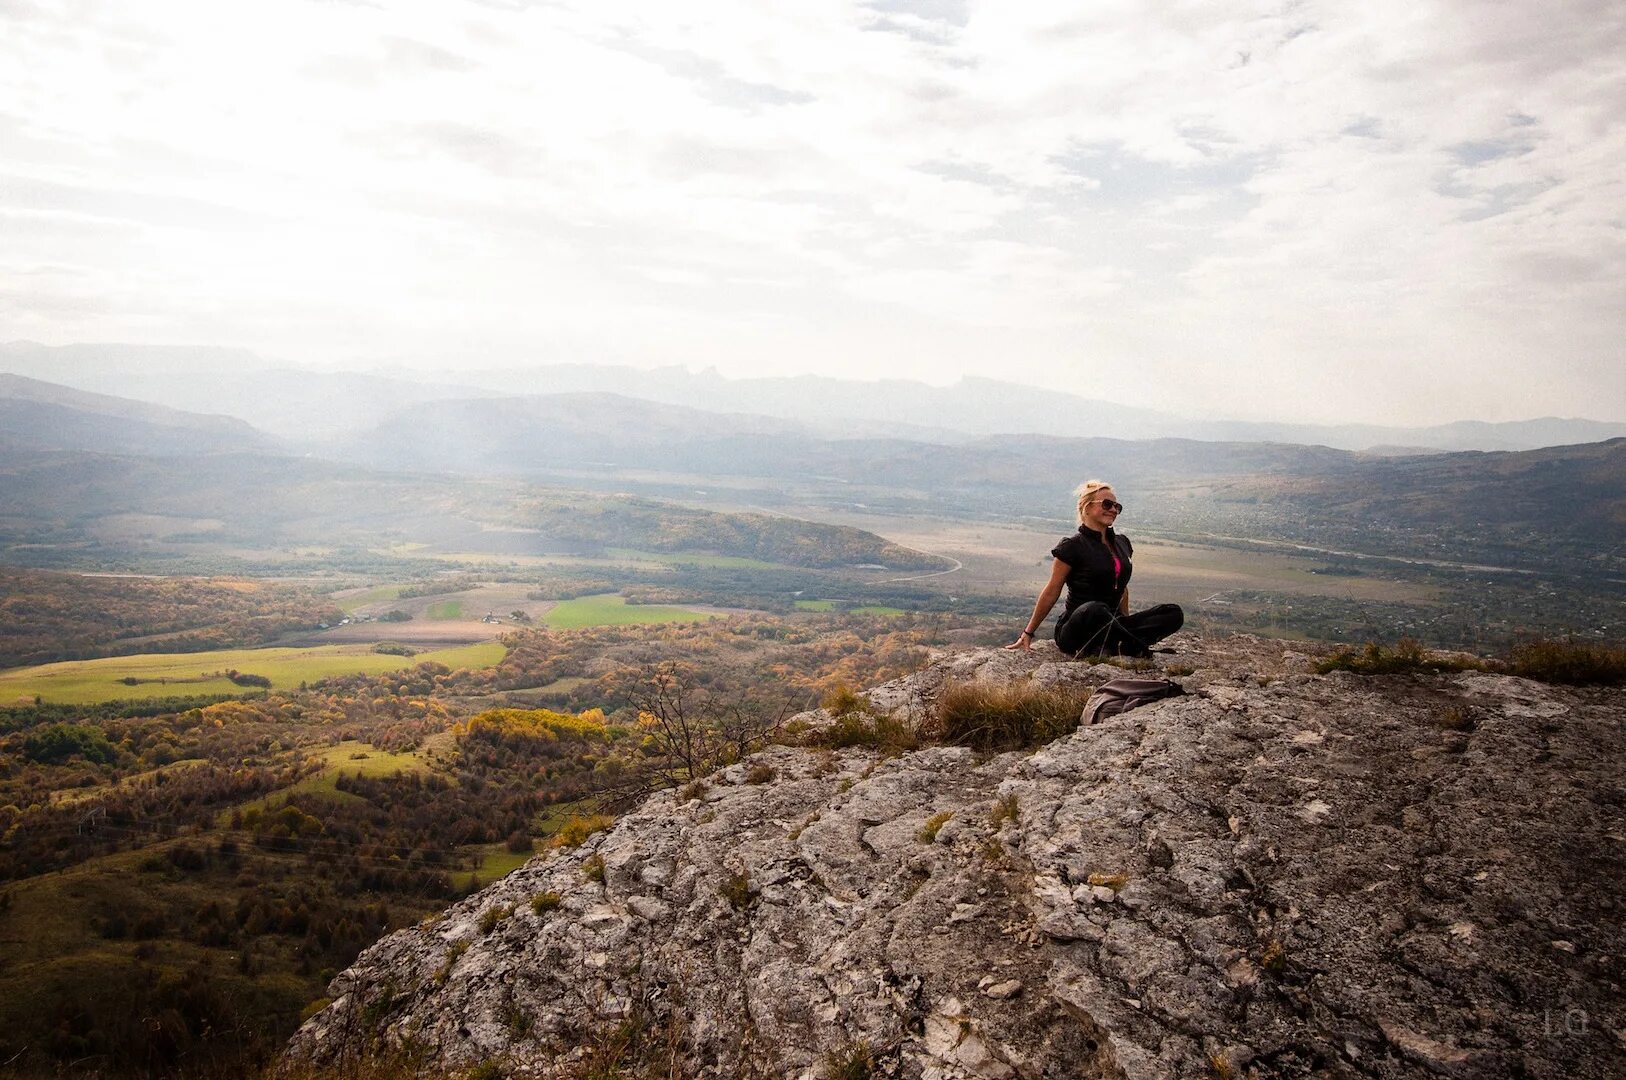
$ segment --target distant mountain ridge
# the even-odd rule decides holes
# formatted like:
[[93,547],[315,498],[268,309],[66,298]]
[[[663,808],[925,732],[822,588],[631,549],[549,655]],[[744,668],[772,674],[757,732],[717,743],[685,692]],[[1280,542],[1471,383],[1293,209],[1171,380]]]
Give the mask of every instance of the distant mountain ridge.
[[[0,449],[67,451],[48,467],[7,472],[0,457],[0,498],[73,517],[85,512],[71,492],[79,475],[94,481],[84,494],[103,500],[107,489],[140,493],[102,511],[236,521],[252,535],[285,520],[319,521],[335,540],[356,521],[421,516],[424,535],[477,542],[475,521],[497,515],[526,482],[708,502],[721,509],[780,504],[980,520],[1069,516],[1070,490],[1083,476],[1105,476],[1134,506],[1134,528],[1286,539],[1332,549],[1532,567],[1586,560],[1615,573],[1626,520],[1626,439],[1545,449],[1390,457],[1283,443],[998,436],[950,446],[905,439],[831,439],[777,418],[715,413],[598,393],[467,399],[418,405],[299,459],[235,442],[258,436],[239,421],[185,414],[10,378],[13,398],[0,397],[0,420],[21,415],[27,424],[7,423]],[[486,510],[450,514],[433,509],[459,484],[452,472],[492,485],[494,503]],[[119,464],[115,481],[94,454],[142,455],[151,465]],[[244,489],[256,492],[252,512],[233,507]],[[246,450],[221,463],[219,450]]]
[[412,371],[327,371],[294,367],[241,350],[117,345],[46,346],[28,342],[0,343],[0,369],[66,385],[204,412],[225,412],[283,437],[327,440],[384,422],[392,414],[418,405],[467,398],[528,397],[566,393],[610,393],[662,404],[791,420],[827,438],[898,436],[951,446],[979,436],[1036,433],[1067,437],[1180,438],[1226,442],[1282,442],[1397,454],[1465,450],[1521,450],[1626,437],[1626,423],[1552,417],[1508,422],[1463,421],[1420,428],[1362,424],[1328,425],[1196,419],[1057,391],[973,376],[943,387],[905,380],[863,381],[807,376],[731,379],[711,370],[694,372],[678,367],[643,369],[623,365],[559,364],[432,373]]

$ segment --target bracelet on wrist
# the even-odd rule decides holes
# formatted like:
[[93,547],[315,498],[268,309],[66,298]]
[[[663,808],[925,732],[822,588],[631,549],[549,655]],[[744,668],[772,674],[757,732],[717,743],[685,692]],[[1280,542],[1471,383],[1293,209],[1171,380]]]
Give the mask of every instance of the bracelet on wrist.
[[1035,637],[1035,631],[1025,629],[1022,633],[1022,636]]

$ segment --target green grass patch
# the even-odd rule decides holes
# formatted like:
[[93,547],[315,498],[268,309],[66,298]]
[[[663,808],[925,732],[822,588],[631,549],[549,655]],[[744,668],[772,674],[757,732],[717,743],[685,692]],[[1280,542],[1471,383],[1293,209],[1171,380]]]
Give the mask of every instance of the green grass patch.
[[785,569],[789,564],[775,563],[747,557],[689,552],[668,553],[652,552],[634,549],[609,548],[605,550],[605,556],[612,558],[624,558],[669,565],[687,565],[714,568]]
[[483,886],[503,877],[522,866],[534,856],[535,852],[516,853],[509,851],[503,842],[458,849],[458,856],[472,861],[479,861],[480,865],[474,870],[454,872],[449,875],[458,888],[467,888],[477,879]]
[[339,772],[373,778],[389,776],[398,773],[413,773],[433,771],[422,759],[418,751],[392,752],[378,749],[364,742],[347,740],[333,746],[305,752],[306,760],[321,763],[325,772],[335,775]]
[[266,677],[275,690],[288,690],[326,677],[362,673],[377,674],[408,668],[422,662],[435,661],[451,667],[476,669],[494,666],[506,653],[506,647],[494,641],[426,652],[409,657],[373,653],[371,643],[294,648],[245,649],[175,654],[148,654],[46,664],[0,672],[0,703],[32,703],[36,695],[52,704],[87,704],[107,701],[215,694],[241,694],[245,689],[224,675],[228,669]]
[[703,621],[714,616],[682,607],[659,605],[631,605],[619,594],[596,594],[560,602],[544,616],[543,620],[548,626],[559,629],[571,629],[592,626],[646,624],[681,621]]
[[458,619],[463,616],[463,602],[459,600],[448,600],[432,603],[427,609],[426,615],[430,620],[447,620]]

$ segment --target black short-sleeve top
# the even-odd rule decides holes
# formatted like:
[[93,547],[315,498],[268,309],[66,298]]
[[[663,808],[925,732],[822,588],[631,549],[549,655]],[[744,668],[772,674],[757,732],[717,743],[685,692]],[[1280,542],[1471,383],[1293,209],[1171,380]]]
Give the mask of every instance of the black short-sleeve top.
[[1062,539],[1050,554],[1070,568],[1066,579],[1067,593],[1063,617],[1081,604],[1091,601],[1100,601],[1116,612],[1132,573],[1131,557],[1134,550],[1129,539],[1108,527],[1105,532],[1105,543],[1101,534],[1081,524],[1077,533]]

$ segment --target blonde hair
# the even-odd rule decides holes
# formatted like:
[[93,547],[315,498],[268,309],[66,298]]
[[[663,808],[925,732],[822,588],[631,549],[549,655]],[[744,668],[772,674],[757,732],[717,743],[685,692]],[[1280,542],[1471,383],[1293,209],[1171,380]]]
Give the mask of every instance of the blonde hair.
[[1091,479],[1078,487],[1075,492],[1077,499],[1077,523],[1081,525],[1085,523],[1085,508],[1099,490],[1112,490],[1112,483],[1097,479]]

